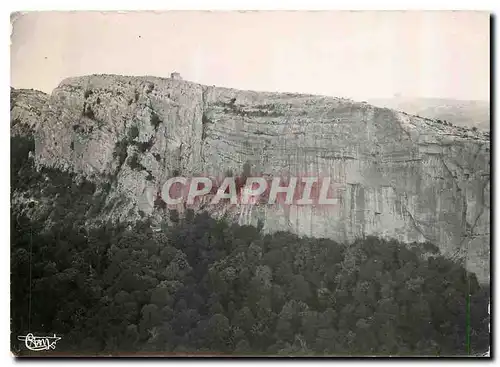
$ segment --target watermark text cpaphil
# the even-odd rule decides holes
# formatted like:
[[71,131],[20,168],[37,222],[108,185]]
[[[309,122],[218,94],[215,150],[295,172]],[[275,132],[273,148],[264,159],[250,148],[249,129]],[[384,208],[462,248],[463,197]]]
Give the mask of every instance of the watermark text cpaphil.
[[272,178],[256,177],[249,177],[245,178],[237,177],[214,178],[210,177],[186,177],[178,176],[170,178],[164,183],[160,195],[161,199],[168,205],[175,205],[183,203],[190,205],[204,197],[209,197],[209,205],[215,205],[222,203],[248,205],[272,205],[276,204],[291,205],[317,205],[326,206],[339,204],[339,185],[328,177],[305,176],[301,177],[276,177]]

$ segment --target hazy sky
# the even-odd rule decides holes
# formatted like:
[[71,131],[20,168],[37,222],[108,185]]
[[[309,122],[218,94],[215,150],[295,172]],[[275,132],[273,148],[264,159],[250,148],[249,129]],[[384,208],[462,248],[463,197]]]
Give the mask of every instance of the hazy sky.
[[263,91],[298,92],[350,97],[358,100],[390,97],[397,93],[407,96],[489,100],[489,14],[478,12],[163,12],[111,13],[89,12],[37,12],[21,15],[13,23],[11,53],[11,85],[17,88],[32,88],[50,92],[64,78],[78,75],[110,73],[115,74],[169,76],[172,71],[179,71],[184,79],[205,84]]

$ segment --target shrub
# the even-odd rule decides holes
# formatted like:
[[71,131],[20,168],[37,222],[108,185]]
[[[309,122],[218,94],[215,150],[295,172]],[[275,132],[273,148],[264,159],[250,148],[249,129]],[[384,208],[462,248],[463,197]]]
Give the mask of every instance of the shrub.
[[158,127],[162,121],[161,120],[155,112],[152,112],[150,121],[152,125],[157,131]]
[[149,150],[150,150],[154,143],[154,138],[152,137],[146,142],[140,142],[136,143],[137,146],[139,150],[143,153]]
[[116,145],[113,154],[114,159],[118,158],[119,166],[120,167],[122,166],[125,161],[127,157],[128,151],[127,153],[128,145],[128,141],[124,139],[124,140],[119,141]]
[[92,120],[95,120],[95,115],[90,105],[88,105],[84,104],[82,115]]
[[202,116],[202,124],[207,124],[212,123],[212,122],[208,117],[205,112],[204,112]]
[[135,125],[133,125],[129,130],[128,135],[128,139],[130,142],[134,140],[138,137],[139,137],[139,128]]
[[154,207],[162,210],[166,209],[167,205],[166,204],[163,200],[160,195],[158,195],[154,202]]
[[128,163],[131,169],[138,171],[140,171],[144,169],[144,168],[140,163],[137,153],[135,153],[129,158]]

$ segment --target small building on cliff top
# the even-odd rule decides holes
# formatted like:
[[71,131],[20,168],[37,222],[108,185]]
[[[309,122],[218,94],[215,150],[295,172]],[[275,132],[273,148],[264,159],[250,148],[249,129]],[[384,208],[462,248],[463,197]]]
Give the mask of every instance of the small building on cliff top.
[[172,72],[174,73],[171,73],[171,79],[178,80],[182,80],[182,78],[180,74],[181,73],[176,72]]

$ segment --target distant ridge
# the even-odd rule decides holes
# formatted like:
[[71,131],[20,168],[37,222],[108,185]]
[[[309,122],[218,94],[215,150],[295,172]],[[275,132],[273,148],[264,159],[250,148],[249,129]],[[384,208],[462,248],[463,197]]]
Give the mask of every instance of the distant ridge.
[[428,118],[444,120],[452,123],[458,126],[471,128],[474,127],[484,131],[489,131],[490,127],[490,102],[477,100],[462,100],[434,98],[416,98],[400,96],[395,96],[394,98],[380,99],[371,99],[367,101],[375,106],[385,107]]

